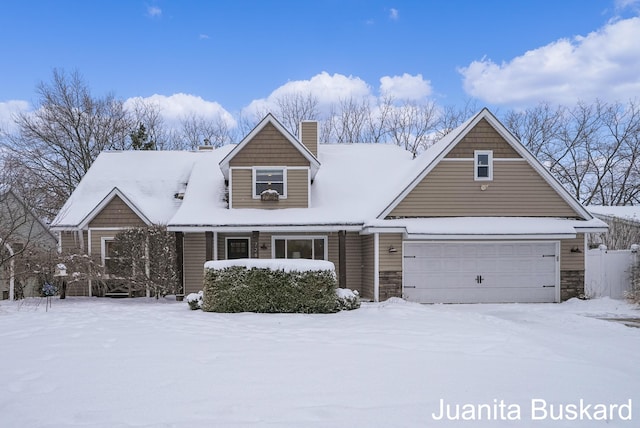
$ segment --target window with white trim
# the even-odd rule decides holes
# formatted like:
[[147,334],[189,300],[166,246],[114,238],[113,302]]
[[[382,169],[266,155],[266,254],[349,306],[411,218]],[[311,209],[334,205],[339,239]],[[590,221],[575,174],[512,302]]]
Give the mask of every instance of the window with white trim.
[[297,236],[277,237],[273,236],[272,240],[273,258],[302,259],[323,260],[327,260],[327,251],[328,249],[326,236]]
[[476,150],[474,153],[474,179],[477,181],[489,181],[493,179],[493,152],[489,150],[490,151],[484,151]]
[[253,198],[260,198],[263,192],[278,192],[279,198],[286,198],[286,169],[284,168],[272,167],[274,168],[267,167],[263,168],[255,168],[253,171],[253,185],[254,191]]

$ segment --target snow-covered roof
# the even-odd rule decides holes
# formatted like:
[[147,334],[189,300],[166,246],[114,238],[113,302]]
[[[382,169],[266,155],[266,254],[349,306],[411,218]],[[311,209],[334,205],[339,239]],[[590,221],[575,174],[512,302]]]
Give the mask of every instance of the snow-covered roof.
[[182,202],[174,197],[176,193],[184,192],[195,163],[200,160],[206,160],[217,170],[217,165],[220,160],[233,147],[224,147],[213,151],[192,152],[180,151],[130,151],[104,152],[100,154],[51,224],[52,228],[60,229],[78,227],[89,222],[97,206],[108,201],[109,197],[115,195],[122,196],[126,203],[134,205],[131,208],[152,223],[167,224]]
[[603,217],[617,218],[626,220],[640,224],[640,206],[588,206],[587,209],[596,216]]
[[219,168],[213,167],[207,162],[198,162],[194,167],[190,182],[180,207],[169,223],[172,228],[196,227],[236,227],[251,230],[251,226],[293,226],[362,225],[383,208],[390,196],[398,192],[399,181],[412,166],[412,154],[394,145],[376,144],[319,144],[318,157],[322,165],[311,187],[311,204],[309,208],[293,208],[272,210],[258,209],[227,209],[224,200],[224,178]]

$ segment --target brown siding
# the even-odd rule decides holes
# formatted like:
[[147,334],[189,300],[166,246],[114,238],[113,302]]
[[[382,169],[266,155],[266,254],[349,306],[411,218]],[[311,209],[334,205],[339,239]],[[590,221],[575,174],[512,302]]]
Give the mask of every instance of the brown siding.
[[[401,234],[379,234],[379,271],[402,271],[402,243],[403,239]],[[394,247],[397,251],[392,253],[388,252],[390,247]]]
[[144,226],[145,224],[125,203],[123,200],[116,195],[89,223],[89,227],[129,227]]
[[500,135],[485,119],[482,119],[473,129],[469,131],[457,145],[447,154],[446,158],[474,158],[474,150],[493,150],[493,158],[519,158],[521,157]]
[[64,231],[60,232],[61,242],[61,249],[63,253],[73,252],[77,252],[82,246],[86,250],[88,246],[87,243],[88,235],[87,231],[82,231],[83,244],[81,245],[79,237],[77,231]]
[[276,201],[264,201],[253,198],[253,173],[251,169],[231,169],[231,188],[232,196],[231,198],[232,208],[254,208],[269,209],[292,208],[308,208],[309,173],[309,169],[287,169],[287,198]]
[[229,163],[230,167],[239,166],[310,166],[309,162],[292,143],[271,124],[268,124],[232,158]]
[[[251,253],[252,243],[251,237],[252,233],[250,232],[244,233],[218,233],[218,237],[217,241],[218,245],[218,260],[226,260],[226,237],[235,238],[248,238],[250,246],[250,252],[249,256],[251,257]],[[264,233],[260,233],[259,242],[259,247],[264,241]],[[269,258],[267,257],[263,257],[263,254],[266,250],[259,249],[260,258]],[[270,248],[270,242],[267,247]]]
[[197,292],[203,289],[204,267],[206,251],[206,247],[205,232],[199,233],[185,233],[184,236],[184,291],[185,295]]
[[[473,160],[467,161],[444,161],[437,165],[400,203],[390,214],[390,217],[484,216],[527,216],[580,217],[528,163],[523,161],[494,161],[494,173],[492,181],[474,181],[473,168]],[[482,185],[488,185],[485,191],[481,190]]]
[[90,246],[90,252],[92,256],[98,260],[101,260],[102,254],[101,246],[102,238],[113,238],[122,230],[118,229],[111,229],[109,230],[90,230],[90,237],[91,241]]
[[[560,266],[560,271],[580,271],[585,269],[585,259],[584,234],[578,234],[575,239],[569,240],[562,240],[561,243]],[[577,248],[581,252],[571,252],[571,248]]]
[[373,235],[366,235],[361,238],[362,269],[360,294],[363,299],[374,300],[374,239]]

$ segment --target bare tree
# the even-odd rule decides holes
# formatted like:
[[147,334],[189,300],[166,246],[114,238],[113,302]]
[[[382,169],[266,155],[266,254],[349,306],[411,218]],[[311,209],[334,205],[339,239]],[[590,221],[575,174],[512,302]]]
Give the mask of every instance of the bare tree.
[[328,133],[325,138],[337,143],[360,143],[365,142],[365,133],[368,128],[368,121],[371,117],[370,107],[367,100],[359,100],[351,97],[341,99],[336,106],[331,106],[330,115],[325,122],[329,124],[324,131]]
[[213,119],[209,119],[202,116],[192,114],[184,117],[181,121],[181,132],[182,138],[189,149],[195,149],[199,146],[203,145],[211,145],[214,147],[220,147],[233,141],[233,133],[227,122],[223,118],[219,116]]
[[100,152],[104,150],[128,148],[129,134],[134,127],[121,101],[117,100],[112,94],[99,99],[92,95],[87,85],[76,71],[70,74],[54,69],[52,81],[48,83],[42,83],[36,88],[40,99],[35,111],[27,113],[20,113],[14,118],[18,129],[17,134],[7,136],[6,149],[12,152],[24,169],[24,179],[32,182],[35,188],[41,188],[44,195],[41,209],[45,215],[52,216],[70,195]]
[[318,120],[319,115],[318,106],[318,99],[310,93],[295,92],[280,96],[274,100],[279,110],[275,113],[284,126],[295,136],[298,137],[298,126],[301,121],[308,120]]
[[438,116],[436,106],[434,102],[428,102],[424,104],[420,104],[413,102],[406,102],[398,106],[394,106],[391,111],[388,126],[388,131],[391,138],[391,142],[401,147],[410,152],[415,156],[434,142],[436,129],[438,122]]

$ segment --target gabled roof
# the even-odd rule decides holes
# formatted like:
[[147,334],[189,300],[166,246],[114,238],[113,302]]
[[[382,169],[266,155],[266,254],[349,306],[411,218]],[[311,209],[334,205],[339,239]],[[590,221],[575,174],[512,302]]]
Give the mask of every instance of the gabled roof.
[[103,207],[117,195],[143,220],[155,224],[166,224],[179,207],[182,201],[174,197],[176,193],[184,192],[195,163],[199,161],[206,161],[215,168],[220,159],[228,153],[231,148],[226,146],[209,152],[164,151],[138,151],[104,152],[100,154],[51,224],[53,230],[77,229],[82,225],[86,226],[91,219],[100,212],[96,207]]
[[393,211],[398,205],[438,164],[482,119],[486,120],[520,156],[526,160],[529,164],[556,192],[575,212],[587,220],[594,218],[562,185],[518,140],[487,108],[483,108],[481,111],[453,130],[415,159],[416,163],[415,168],[408,174],[409,178],[401,190],[376,218],[383,219]]
[[229,178],[229,163],[233,158],[237,154],[267,125],[270,124],[274,126],[300,153],[304,157],[310,162],[311,168],[311,176],[314,177],[320,166],[319,160],[294,136],[269,112],[238,145],[225,157],[222,160],[219,165],[226,180]]
[[115,186],[95,207],[95,208],[88,213],[86,217],[82,220],[78,226],[79,228],[84,229],[116,196],[120,198],[145,224],[149,225],[153,224],[142,211],[123,193]]
[[[50,229],[33,211],[27,204],[23,198],[9,186],[4,184],[0,186],[0,201],[8,205],[5,207],[0,207],[0,215],[3,209],[7,209],[13,211],[14,208],[8,204],[14,204],[21,207],[20,209],[25,213],[27,217],[33,220],[26,221],[27,227],[23,228],[18,224],[10,225],[16,228],[15,235],[25,239],[35,238],[41,241],[49,240],[54,246],[57,242],[57,237],[53,235]],[[36,223],[38,227],[33,227]],[[2,236],[0,236],[0,241],[2,241]],[[26,237],[22,235],[27,235]]]

